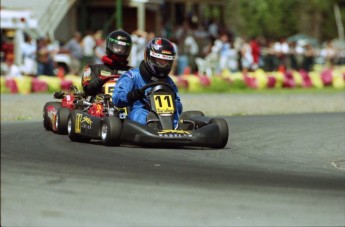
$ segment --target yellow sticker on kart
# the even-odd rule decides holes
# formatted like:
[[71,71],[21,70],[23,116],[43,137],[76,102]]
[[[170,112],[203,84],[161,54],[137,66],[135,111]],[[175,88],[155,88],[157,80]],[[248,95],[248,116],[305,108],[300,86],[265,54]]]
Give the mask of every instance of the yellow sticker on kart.
[[192,137],[192,134],[190,132],[182,130],[163,130],[159,132],[158,131],[158,135],[161,137],[177,138],[186,137]]
[[175,109],[174,108],[173,98],[172,95],[165,94],[163,95],[154,95],[154,103],[156,108],[156,112],[159,114],[170,114],[174,113]]
[[115,81],[109,81],[103,85],[104,87],[104,94],[107,94],[112,95],[114,89],[115,83]]
[[81,133],[82,123],[84,123],[84,121],[87,125],[83,127],[90,129],[91,129],[92,122],[91,118],[88,117],[78,113],[77,115],[76,113],[75,129],[75,133]]

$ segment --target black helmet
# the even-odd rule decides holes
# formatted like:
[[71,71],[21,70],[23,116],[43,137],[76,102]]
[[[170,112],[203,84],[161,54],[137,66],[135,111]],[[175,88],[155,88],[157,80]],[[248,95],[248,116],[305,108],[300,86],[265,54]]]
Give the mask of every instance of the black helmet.
[[154,38],[148,42],[145,52],[145,63],[148,67],[149,71],[156,77],[159,79],[163,79],[167,77],[169,72],[170,72],[173,64],[176,53],[176,51],[174,45],[168,40],[164,38]]
[[107,36],[106,41],[106,55],[113,60],[118,61],[127,61],[127,59],[130,53],[132,47],[132,43],[131,36],[126,32],[122,30],[117,30],[112,32]]

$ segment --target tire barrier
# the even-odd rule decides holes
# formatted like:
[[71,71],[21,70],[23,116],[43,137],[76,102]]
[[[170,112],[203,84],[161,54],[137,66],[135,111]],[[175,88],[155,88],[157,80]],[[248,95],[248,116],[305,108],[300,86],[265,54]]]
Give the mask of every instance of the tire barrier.
[[81,82],[81,78],[79,76],[71,75],[67,75],[62,79],[56,77],[41,75],[42,76],[34,77],[27,76],[19,77],[5,77],[1,76],[1,93],[13,93],[13,94],[17,93],[21,94],[38,93],[51,93],[63,90],[67,91],[72,85],[76,86],[80,90],[82,90]]
[[302,70],[298,71],[274,72],[265,72],[260,69],[253,72],[245,73],[237,72],[233,73],[229,71],[224,71],[216,76],[208,77],[204,75],[197,75],[191,74],[174,77],[173,78],[179,89],[196,92],[207,90],[220,91],[224,92],[233,88],[242,89],[268,89],[281,88],[285,89],[302,88],[314,88],[321,89],[327,87],[338,89],[345,89],[345,68],[333,69],[325,69],[318,72],[314,71],[308,72]]
[[[300,71],[272,72],[266,72],[260,69],[253,72],[246,73],[225,71],[217,75],[212,76],[189,74],[178,76],[172,76],[172,78],[180,90],[195,92],[209,91],[218,92],[225,92],[234,88],[239,89],[267,89],[282,88],[286,89],[301,88],[316,88],[320,89],[326,87],[332,87],[336,89],[345,89],[345,67],[341,67],[336,69],[323,69],[319,71],[315,71],[307,72],[302,70]],[[82,91],[81,80],[80,76],[72,75],[67,75],[62,78],[42,75],[37,77],[24,76],[22,77],[7,77],[1,76],[1,93],[18,93],[22,94],[37,93],[51,93],[63,90],[67,90],[73,85]]]

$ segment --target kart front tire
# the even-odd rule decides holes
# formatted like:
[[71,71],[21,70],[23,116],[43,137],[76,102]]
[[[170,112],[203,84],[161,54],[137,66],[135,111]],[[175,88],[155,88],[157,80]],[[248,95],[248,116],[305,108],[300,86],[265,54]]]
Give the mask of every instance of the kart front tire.
[[67,129],[68,119],[70,112],[71,112],[69,108],[63,107],[62,107],[58,110],[56,118],[56,125],[57,133],[59,134],[66,135],[67,133]]
[[101,138],[105,146],[119,146],[121,142],[122,123],[120,119],[116,117],[105,117],[101,127]]
[[90,138],[84,137],[75,132],[75,129],[76,115],[75,111],[71,111],[68,118],[67,125],[67,129],[68,135],[71,141],[76,142],[81,142],[86,143],[90,141]]
[[50,118],[48,117],[47,108],[49,106],[54,106],[54,107],[57,111],[61,106],[61,102],[48,102],[44,105],[43,110],[43,125],[46,130],[52,130],[52,127]]
[[229,133],[228,125],[226,121],[224,119],[220,118],[212,118],[209,123],[212,123],[217,125],[219,129],[220,133],[220,140],[219,144],[213,146],[213,148],[224,148],[226,145],[228,141]]
[[179,119],[181,120],[179,121],[184,123],[179,126],[179,128],[185,130],[191,130],[196,128],[195,121],[192,121],[193,123],[190,122],[192,117],[201,117],[205,116],[203,112],[194,110],[190,111],[188,111],[182,112]]

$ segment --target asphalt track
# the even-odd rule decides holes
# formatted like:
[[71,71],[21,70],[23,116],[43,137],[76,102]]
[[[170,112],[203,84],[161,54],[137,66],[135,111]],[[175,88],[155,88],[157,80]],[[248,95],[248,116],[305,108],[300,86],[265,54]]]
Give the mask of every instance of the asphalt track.
[[44,130],[41,121],[1,122],[1,226],[345,226],[345,113],[318,113],[262,116],[235,116],[226,118],[231,130],[228,144],[225,149],[218,150],[193,148],[184,149],[153,149],[127,146],[115,147],[106,147],[97,142],[86,144],[70,142],[67,136],[59,135]]

